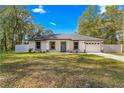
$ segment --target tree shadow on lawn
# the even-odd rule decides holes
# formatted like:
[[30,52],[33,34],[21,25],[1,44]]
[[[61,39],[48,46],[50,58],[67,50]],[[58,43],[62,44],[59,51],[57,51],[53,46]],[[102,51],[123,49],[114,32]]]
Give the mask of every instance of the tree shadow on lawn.
[[[78,58],[77,58],[73,60],[72,59],[67,57],[68,58],[63,59],[63,57],[54,57],[56,56],[46,57],[42,58],[43,61],[37,62],[24,62],[6,63],[2,63],[0,66],[0,73],[5,76],[5,80],[3,80],[0,84],[1,87],[124,87],[124,78],[123,80],[124,74],[124,69],[123,67],[119,67],[118,64],[120,64],[124,65],[124,64],[117,62],[114,60],[107,59],[106,61],[103,57],[101,60],[100,60],[94,58],[95,59],[85,56],[79,55]],[[50,59],[50,63],[49,61]]]

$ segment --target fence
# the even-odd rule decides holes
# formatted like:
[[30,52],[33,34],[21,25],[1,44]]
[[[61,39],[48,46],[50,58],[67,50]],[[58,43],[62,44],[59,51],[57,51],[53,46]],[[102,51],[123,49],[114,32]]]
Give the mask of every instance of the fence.
[[120,44],[116,45],[108,44],[104,44],[103,47],[103,52],[115,52],[122,53],[122,45]]
[[124,53],[124,45],[123,43],[122,50]]
[[29,50],[29,45],[16,45],[15,48],[15,52],[28,52]]

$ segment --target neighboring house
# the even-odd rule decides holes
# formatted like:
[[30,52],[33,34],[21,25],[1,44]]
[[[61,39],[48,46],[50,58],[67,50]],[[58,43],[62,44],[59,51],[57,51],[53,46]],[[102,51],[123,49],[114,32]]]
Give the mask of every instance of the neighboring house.
[[53,35],[40,36],[31,38],[29,42],[29,48],[33,50],[33,51],[50,52],[101,52],[102,48],[102,46],[101,48],[103,40],[101,39],[96,38],[92,37],[86,36],[75,34],[51,34]]

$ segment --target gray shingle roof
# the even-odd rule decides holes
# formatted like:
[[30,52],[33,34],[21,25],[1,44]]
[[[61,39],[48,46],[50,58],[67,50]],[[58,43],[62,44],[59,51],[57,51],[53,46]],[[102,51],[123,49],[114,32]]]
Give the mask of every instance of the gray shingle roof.
[[51,35],[40,36],[36,37],[36,36],[30,39],[31,41],[34,40],[67,40],[65,39],[70,40],[97,40],[102,41],[102,39],[92,37],[88,36],[81,35],[75,34],[53,34]]

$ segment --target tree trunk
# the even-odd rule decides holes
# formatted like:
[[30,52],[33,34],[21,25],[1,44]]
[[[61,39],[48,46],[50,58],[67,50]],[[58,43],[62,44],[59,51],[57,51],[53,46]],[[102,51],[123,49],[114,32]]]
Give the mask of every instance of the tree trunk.
[[15,46],[14,41],[14,31],[12,31],[12,48],[10,49],[14,50],[15,47],[14,44]]
[[6,52],[7,50],[7,45],[6,34],[4,30],[4,48]]

